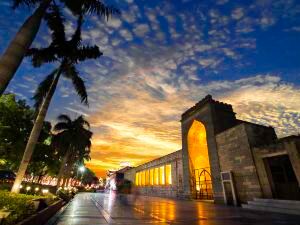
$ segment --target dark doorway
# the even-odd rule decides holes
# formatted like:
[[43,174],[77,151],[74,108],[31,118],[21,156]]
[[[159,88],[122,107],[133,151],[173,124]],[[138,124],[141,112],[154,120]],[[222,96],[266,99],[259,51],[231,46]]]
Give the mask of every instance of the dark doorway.
[[274,198],[283,199],[295,200],[299,200],[300,198],[300,192],[298,182],[293,169],[289,158],[288,155],[283,155],[279,156],[266,158],[264,160],[267,172],[271,186]]

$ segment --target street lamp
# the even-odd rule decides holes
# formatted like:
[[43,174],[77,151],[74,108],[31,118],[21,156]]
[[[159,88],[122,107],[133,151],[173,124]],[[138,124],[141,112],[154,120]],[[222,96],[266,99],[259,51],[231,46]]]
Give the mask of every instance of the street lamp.
[[85,170],[85,167],[84,166],[81,166],[80,165],[79,170],[82,174]]
[[[80,181],[82,182],[83,174],[86,168],[84,166],[80,166],[78,169],[81,173]],[[78,178],[78,173],[77,176]]]

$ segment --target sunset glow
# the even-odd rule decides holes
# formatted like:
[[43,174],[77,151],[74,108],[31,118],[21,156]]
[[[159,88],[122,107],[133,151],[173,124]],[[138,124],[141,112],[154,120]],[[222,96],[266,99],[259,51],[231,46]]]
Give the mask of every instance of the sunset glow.
[[[85,20],[83,32],[83,38],[86,43],[99,45],[104,54],[99,60],[83,63],[79,68],[86,83],[89,103],[89,108],[83,105],[73,89],[68,88],[71,84],[61,79],[46,118],[54,124],[58,115],[64,112],[73,118],[82,114],[90,122],[93,133],[91,160],[85,164],[100,176],[105,176],[107,170],[120,168],[123,161],[135,166],[181,149],[181,129],[180,124],[181,114],[208,94],[212,94],[213,98],[233,105],[237,118],[274,127],[279,136],[300,133],[300,66],[299,62],[300,54],[299,42],[300,38],[299,1],[268,1],[230,1],[226,0],[206,1],[111,1],[121,9],[122,14],[108,21],[100,20],[95,15]],[[45,67],[33,70],[30,61],[27,57],[6,91],[15,93],[19,99],[26,99],[31,105],[33,93],[39,83],[52,68]],[[0,26],[7,27],[0,30],[0,52],[3,52],[9,41],[16,32],[20,24],[27,16],[26,10],[17,9],[12,17],[9,1],[0,1]],[[49,30],[42,27],[33,46],[43,46],[50,42]],[[150,183],[159,183],[159,178],[155,169]],[[69,35],[75,24],[71,19],[66,26]],[[66,9],[63,14],[68,18],[72,18],[71,13]],[[160,182],[171,182],[168,179]]]

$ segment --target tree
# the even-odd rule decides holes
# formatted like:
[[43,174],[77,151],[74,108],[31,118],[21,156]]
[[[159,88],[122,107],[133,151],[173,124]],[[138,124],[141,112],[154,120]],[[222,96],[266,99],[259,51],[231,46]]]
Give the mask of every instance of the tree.
[[[34,40],[40,27],[41,22],[48,8],[55,4],[55,0],[12,0],[13,4],[13,8],[17,8],[21,5],[25,5],[33,8],[37,7],[33,14],[29,16],[19,30],[14,38],[9,45],[0,59],[0,95],[2,95],[21,63],[28,49]],[[83,13],[96,14],[102,16],[108,17],[113,14],[119,13],[119,10],[111,6],[106,6],[99,0],[60,0],[63,5],[68,7],[72,11],[74,15],[85,14]]]
[[[34,110],[28,106],[24,100],[16,100],[15,94],[5,94],[0,97],[0,159],[4,161],[4,165],[3,165],[5,169],[16,170],[19,165],[31,130],[33,126],[34,116]],[[49,133],[51,129],[51,124],[48,122],[44,122],[42,131],[38,141],[40,147],[42,148],[43,142],[49,137]],[[39,151],[35,154],[38,155]]]
[[52,41],[48,47],[39,49],[33,48],[28,50],[28,54],[31,58],[33,66],[39,67],[46,63],[59,62],[59,66],[50,73],[43,82],[41,82],[34,96],[35,104],[36,107],[39,111],[25,149],[25,151],[11,192],[19,192],[19,186],[22,180],[41,131],[44,120],[52,98],[57,86],[60,77],[63,76],[71,81],[79,97],[84,104],[88,104],[88,98],[84,82],[80,76],[76,66],[78,63],[89,59],[98,59],[102,54],[97,46],[86,46],[82,45],[81,32],[82,21],[83,19],[82,15],[79,16],[77,22],[77,28],[70,40],[67,40],[65,33],[65,28],[63,22],[64,20],[57,5],[53,5],[45,18],[49,27],[52,31]]
[[78,165],[83,165],[85,160],[89,160],[90,158],[89,153],[90,155],[91,142],[92,134],[89,123],[85,120],[83,116],[78,116],[75,120],[71,120],[69,116],[63,114],[58,117],[59,122],[54,126],[54,131],[58,132],[53,139],[53,145],[60,150],[63,159],[62,160],[58,177],[57,187],[59,187],[61,179],[65,174],[65,178],[62,186],[64,186],[65,182],[71,176],[71,172],[74,168],[78,170]]
[[85,185],[99,184],[99,179],[91,169],[87,168],[86,168],[82,176],[81,182]]

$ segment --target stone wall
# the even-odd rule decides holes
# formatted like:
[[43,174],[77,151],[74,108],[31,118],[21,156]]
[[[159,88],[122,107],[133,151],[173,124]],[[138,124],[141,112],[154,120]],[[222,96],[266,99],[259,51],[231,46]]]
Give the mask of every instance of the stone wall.
[[188,146],[188,133],[191,126],[194,120],[201,122],[205,126],[207,139],[208,151],[210,165],[210,169],[212,177],[212,181],[213,193],[215,202],[223,202],[223,192],[221,183],[220,172],[220,166],[218,153],[217,151],[216,134],[225,130],[237,124],[237,121],[231,105],[220,102],[215,100],[209,95],[208,95],[194,106],[189,109],[184,113],[183,112],[181,121],[182,139],[183,166],[184,176],[184,192],[186,196],[194,197],[194,193],[192,193],[192,188],[193,182],[189,173]]
[[264,159],[271,157],[284,155],[288,155],[292,165],[295,174],[300,188],[300,136],[291,136],[279,140],[271,144],[258,147],[253,149],[253,153],[257,170],[261,185],[264,197],[267,198],[274,198],[271,186],[272,186],[267,174],[266,168],[264,163]]
[[250,123],[240,123],[240,124],[221,133],[216,136],[221,171],[232,171],[238,200],[241,204],[256,197],[262,197],[262,193],[256,169],[253,157],[251,150],[251,141],[249,141],[249,137],[254,137],[256,134],[252,133],[255,129],[250,126],[255,126]]
[[134,185],[135,183],[135,174],[140,171],[151,169],[157,167],[168,164],[171,164],[171,168],[172,184],[170,185],[159,185],[135,186],[139,191],[143,195],[159,196],[170,197],[181,197],[182,195],[183,178],[182,159],[182,151],[180,150],[175,152],[154,160],[131,169],[125,172],[124,175],[125,179],[131,180]]

